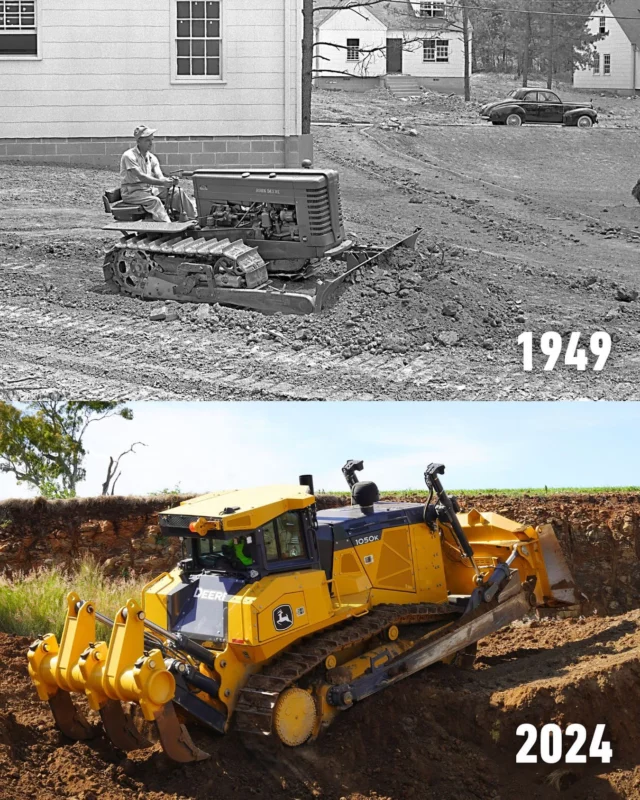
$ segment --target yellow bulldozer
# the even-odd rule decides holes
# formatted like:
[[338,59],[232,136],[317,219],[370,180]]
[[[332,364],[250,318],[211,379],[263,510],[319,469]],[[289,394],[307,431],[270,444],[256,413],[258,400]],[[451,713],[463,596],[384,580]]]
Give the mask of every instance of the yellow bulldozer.
[[[106,735],[125,752],[151,745],[136,722],[136,716],[155,724],[164,752],[179,763],[201,760],[209,755],[194,744],[185,724],[191,720],[220,735],[234,729],[246,737],[271,736],[292,747],[313,740],[343,710],[436,662],[472,664],[477,641],[540,607],[563,609],[578,604],[576,590],[551,525],[531,528],[494,513],[461,512],[455,498],[448,496],[440,480],[445,466],[431,463],[424,474],[430,497],[424,503],[381,502],[376,483],[356,479],[364,463],[350,460],[342,469],[351,491],[351,506],[317,511],[312,475],[301,476],[299,484],[227,491],[196,497],[158,515],[163,536],[182,538],[184,557],[171,572],[160,574],[143,588],[141,605],[131,598],[112,620],[99,612],[93,600],[70,592],[61,642],[51,633],[34,642],[28,652],[29,671],[41,700],[48,701],[59,730],[72,739],[90,739],[97,730],[71,696],[84,695],[90,709],[100,714]],[[96,640],[96,620],[113,627],[109,643]]]

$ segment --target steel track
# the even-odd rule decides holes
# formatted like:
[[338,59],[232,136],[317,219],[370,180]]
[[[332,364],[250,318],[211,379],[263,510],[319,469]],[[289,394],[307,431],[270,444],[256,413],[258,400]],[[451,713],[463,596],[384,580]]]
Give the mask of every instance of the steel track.
[[235,712],[235,729],[242,734],[270,735],[273,727],[273,714],[278,698],[282,692],[322,665],[328,656],[362,643],[380,634],[391,625],[407,625],[422,624],[461,614],[462,608],[449,604],[426,604],[394,605],[381,605],[362,617],[356,618],[303,639],[288,650],[275,657],[261,672],[251,675],[246,685],[241,689]]

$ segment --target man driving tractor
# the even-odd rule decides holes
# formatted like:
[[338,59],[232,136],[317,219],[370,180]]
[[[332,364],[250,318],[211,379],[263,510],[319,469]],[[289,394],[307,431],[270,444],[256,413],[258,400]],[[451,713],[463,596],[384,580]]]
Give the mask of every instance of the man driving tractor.
[[121,159],[120,169],[122,201],[141,206],[151,215],[154,221],[171,222],[164,204],[169,200],[170,208],[179,213],[184,212],[188,219],[195,219],[197,215],[193,201],[184,191],[177,186],[178,177],[166,178],[163,174],[157,157],[151,152],[153,145],[153,137],[156,130],[140,124],[133,133],[138,144],[124,153]]

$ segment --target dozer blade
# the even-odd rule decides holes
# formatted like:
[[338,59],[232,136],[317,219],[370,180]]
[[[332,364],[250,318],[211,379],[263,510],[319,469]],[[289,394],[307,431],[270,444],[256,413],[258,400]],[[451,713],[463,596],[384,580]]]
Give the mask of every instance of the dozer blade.
[[133,750],[151,747],[151,742],[136,728],[131,718],[126,715],[119,701],[109,700],[99,711],[106,734],[116,747],[126,752]]
[[355,249],[346,254],[347,264],[357,261],[343,273],[334,279],[323,282],[317,286],[313,312],[318,313],[330,303],[342,283],[357,270],[372,264],[385,255],[400,247],[415,249],[418,238],[423,228],[417,228],[413,233],[386,248],[377,250],[373,248],[360,250]]
[[554,600],[564,604],[576,604],[580,603],[575,584],[552,525],[546,524],[538,527],[537,532],[547,573],[551,594]]
[[422,638],[412,647],[401,655],[372,670],[348,684],[332,686],[327,695],[327,701],[330,705],[344,709],[431,665],[444,660],[529,613],[536,606],[532,582],[519,583],[518,572],[514,571],[512,576],[497,597],[488,602],[484,602],[474,610],[463,615],[458,621]]
[[162,747],[167,756],[176,762],[185,763],[209,759],[210,755],[196,746],[192,740],[185,726],[180,723],[172,702],[167,702],[155,717],[157,727]]
[[80,709],[78,709],[72,701],[70,693],[59,689],[48,701],[57,727],[67,737],[74,740],[86,740],[95,737],[97,731],[88,721]]

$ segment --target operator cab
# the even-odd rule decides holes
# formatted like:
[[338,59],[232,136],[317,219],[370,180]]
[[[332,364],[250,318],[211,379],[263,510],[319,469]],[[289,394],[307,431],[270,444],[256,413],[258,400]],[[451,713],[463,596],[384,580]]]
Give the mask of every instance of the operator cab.
[[185,557],[180,566],[184,574],[214,574],[240,578],[245,582],[252,582],[273,573],[319,568],[319,558],[316,537],[317,526],[314,496],[309,492],[312,488],[307,483],[295,486],[273,486],[207,495],[190,500],[159,515],[159,523],[163,535],[182,537]]

